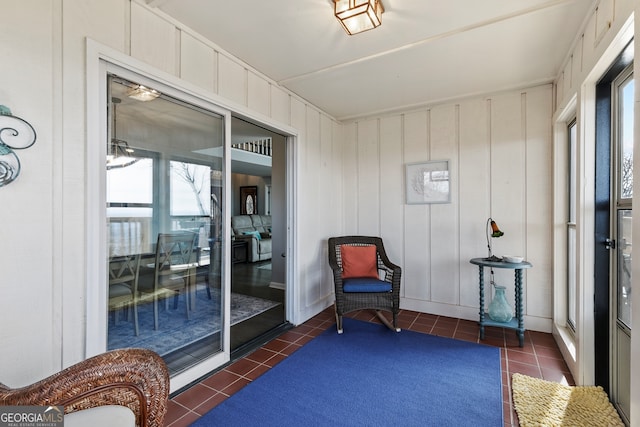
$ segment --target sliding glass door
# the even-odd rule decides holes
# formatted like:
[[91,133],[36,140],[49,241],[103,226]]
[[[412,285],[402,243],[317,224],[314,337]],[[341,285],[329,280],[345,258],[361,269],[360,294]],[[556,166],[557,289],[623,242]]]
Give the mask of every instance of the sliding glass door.
[[154,350],[164,358],[173,376],[222,351],[224,331],[223,228],[224,149],[225,133],[224,117],[201,107],[177,99],[114,74],[108,76],[108,142],[106,166],[106,202],[108,294],[107,319],[107,348],[142,347]]

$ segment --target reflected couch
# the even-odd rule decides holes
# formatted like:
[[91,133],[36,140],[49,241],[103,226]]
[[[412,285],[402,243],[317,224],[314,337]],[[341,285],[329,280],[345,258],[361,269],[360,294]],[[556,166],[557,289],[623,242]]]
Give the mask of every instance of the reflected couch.
[[270,215],[238,215],[231,218],[232,235],[234,239],[247,241],[247,261],[254,262],[266,260],[270,260],[272,256],[271,229],[272,224]]

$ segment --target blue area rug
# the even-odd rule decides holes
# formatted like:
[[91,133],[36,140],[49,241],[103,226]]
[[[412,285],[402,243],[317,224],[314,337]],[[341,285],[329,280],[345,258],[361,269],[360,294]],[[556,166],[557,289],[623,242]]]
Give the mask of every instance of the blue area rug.
[[408,331],[394,333],[382,325],[344,318],[344,334],[338,335],[333,326],[199,419],[192,426],[442,426],[503,427],[500,349],[493,347]]
[[[173,298],[169,299],[169,310],[165,310],[165,300],[159,301],[159,330],[154,330],[153,303],[139,304],[138,308],[139,318],[139,336],[135,336],[133,325],[133,314],[129,315],[129,320],[120,319],[116,325],[113,315],[122,316],[120,312],[112,313],[109,321],[108,332],[108,350],[119,348],[137,347],[150,349],[163,356],[209,336],[220,331],[220,290],[211,288],[212,299],[208,299],[206,289],[199,289],[196,295],[196,304],[190,315],[191,319],[187,318],[185,301],[183,293],[179,296],[177,309],[173,309]],[[239,323],[281,304],[276,302],[240,294],[231,293],[231,326]]]

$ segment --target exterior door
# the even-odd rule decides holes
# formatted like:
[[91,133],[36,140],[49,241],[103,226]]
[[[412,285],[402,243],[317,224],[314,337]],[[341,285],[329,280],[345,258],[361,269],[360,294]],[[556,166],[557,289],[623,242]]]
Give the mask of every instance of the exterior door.
[[629,424],[630,404],[630,350],[631,328],[631,283],[632,235],[633,157],[634,79],[631,64],[612,83],[612,101],[613,110],[612,119],[613,187],[611,208],[612,228],[615,239],[610,244],[612,259],[610,294],[612,303],[610,324],[612,353],[610,359],[611,398],[624,420]]

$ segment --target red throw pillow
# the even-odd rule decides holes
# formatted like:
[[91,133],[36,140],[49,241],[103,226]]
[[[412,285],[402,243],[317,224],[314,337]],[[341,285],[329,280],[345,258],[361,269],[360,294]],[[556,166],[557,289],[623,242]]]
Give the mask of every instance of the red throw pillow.
[[378,278],[377,261],[377,253],[376,246],[373,245],[363,246],[341,245],[342,270],[343,268],[342,277],[343,279],[350,278],[364,278],[362,277]]

